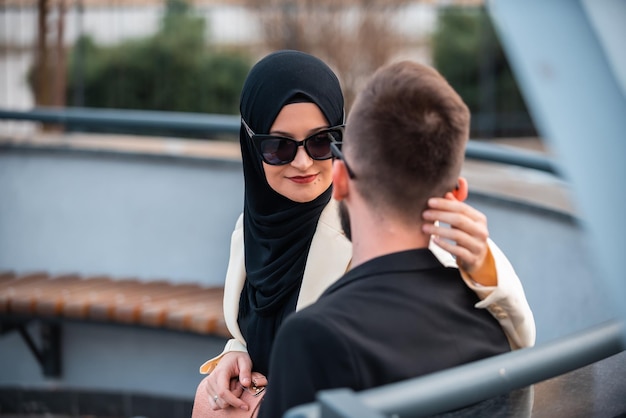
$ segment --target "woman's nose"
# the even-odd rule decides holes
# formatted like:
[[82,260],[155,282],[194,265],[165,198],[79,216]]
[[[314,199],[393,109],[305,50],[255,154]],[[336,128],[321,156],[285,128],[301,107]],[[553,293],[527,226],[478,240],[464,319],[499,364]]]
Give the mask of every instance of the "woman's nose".
[[306,151],[303,146],[299,146],[296,155],[294,159],[291,163],[292,166],[301,170],[304,170],[308,168],[312,165],[314,160],[310,157]]

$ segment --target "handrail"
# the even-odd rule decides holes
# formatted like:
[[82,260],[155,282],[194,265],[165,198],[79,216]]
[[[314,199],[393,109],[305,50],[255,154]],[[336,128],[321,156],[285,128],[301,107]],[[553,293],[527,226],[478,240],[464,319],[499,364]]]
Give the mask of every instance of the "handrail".
[[355,393],[348,389],[321,391],[318,395],[318,402],[293,408],[285,414],[284,418],[344,418],[362,416],[353,413],[368,408],[378,416],[391,415],[418,417],[432,415],[467,406],[474,403],[508,393],[514,390],[566,373],[616,354],[626,349],[622,341],[624,323],[614,320],[539,346],[518,350],[435,373]]
[[20,110],[0,109],[0,119],[6,119],[60,124],[70,128],[77,127],[103,127],[121,129],[166,129],[183,132],[204,133],[210,135],[235,134],[239,133],[239,117],[232,115],[204,114],[200,113],[113,109],[75,108],[55,108],[39,107],[31,110]]
[[500,145],[470,140],[466,149],[466,158],[511,165],[543,171],[561,177],[561,175],[553,160],[535,152],[516,150],[511,149]]
[[[0,109],[0,119],[31,121],[60,124],[70,128],[78,129],[83,128],[105,127],[111,129],[162,129],[166,130],[193,133],[201,133],[207,136],[216,135],[228,135],[237,136],[240,128],[240,117],[233,115],[225,115],[179,112],[112,109],[78,108],[58,108],[38,107],[31,110],[22,110]],[[471,159],[505,164],[539,170],[559,176],[559,173],[551,159],[537,153],[514,150],[499,145],[469,140],[466,151],[466,158]]]

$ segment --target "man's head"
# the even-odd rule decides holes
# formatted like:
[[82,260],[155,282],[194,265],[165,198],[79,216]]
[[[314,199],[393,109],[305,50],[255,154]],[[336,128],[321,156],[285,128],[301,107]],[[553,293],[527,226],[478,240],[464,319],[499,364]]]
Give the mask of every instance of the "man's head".
[[384,67],[377,71],[357,97],[348,118],[343,145],[343,153],[354,176],[352,182],[354,187],[370,207],[383,210],[407,220],[419,219],[426,206],[427,199],[434,196],[443,196],[446,192],[454,190],[462,165],[469,133],[470,117],[469,110],[460,97],[441,75],[434,69],[414,62],[402,61]]

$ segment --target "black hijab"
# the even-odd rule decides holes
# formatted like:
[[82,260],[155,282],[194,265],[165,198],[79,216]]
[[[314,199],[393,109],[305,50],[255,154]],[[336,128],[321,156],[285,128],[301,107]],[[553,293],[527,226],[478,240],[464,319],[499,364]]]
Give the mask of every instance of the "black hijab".
[[[268,351],[260,356],[267,360],[276,330],[285,316],[294,310],[310,246],[320,214],[331,198],[331,187],[311,202],[303,203],[294,202],[274,191],[267,182],[260,157],[242,124],[240,131],[240,142],[242,154],[245,185],[244,208],[244,220],[245,264],[247,276],[240,302],[239,315],[240,327],[246,339],[256,370],[264,369],[254,355],[254,350]],[[255,133],[268,133],[282,107],[293,102],[311,102],[317,104],[331,127],[344,122],[344,102],[339,81],[331,69],[322,61],[315,57],[298,51],[285,50],[272,53],[259,61],[251,70],[243,86],[240,105],[241,116]]]

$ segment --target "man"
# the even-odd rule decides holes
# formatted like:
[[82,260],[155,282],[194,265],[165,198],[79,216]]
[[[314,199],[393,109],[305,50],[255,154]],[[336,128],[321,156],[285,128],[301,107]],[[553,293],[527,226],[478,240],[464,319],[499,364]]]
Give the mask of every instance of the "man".
[[439,196],[463,200],[467,193],[467,183],[459,177],[469,133],[470,115],[466,105],[441,75],[431,68],[406,60],[383,68],[377,72],[357,98],[349,116],[342,149],[334,148],[336,160],[333,169],[333,197],[339,201],[343,227],[353,244],[352,268],[324,293],[317,303],[288,317],[279,331],[274,344],[270,364],[270,382],[258,417],[280,417],[293,406],[314,401],[316,392],[326,389],[344,387],[361,390],[433,372],[508,351],[509,345],[501,326],[488,312],[474,308],[479,298],[463,284],[458,269],[444,267],[428,248],[432,224],[417,217],[427,206],[428,196]]

